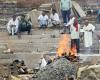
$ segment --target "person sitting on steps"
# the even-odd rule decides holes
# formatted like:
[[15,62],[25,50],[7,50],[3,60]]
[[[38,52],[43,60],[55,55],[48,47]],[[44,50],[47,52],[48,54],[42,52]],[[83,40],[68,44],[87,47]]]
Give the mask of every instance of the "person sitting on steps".
[[52,14],[50,16],[51,22],[53,25],[54,26],[61,24],[60,23],[59,15],[58,14],[54,8],[52,11]]
[[30,22],[25,19],[25,15],[21,15],[21,18],[19,22],[19,27],[18,32],[20,35],[22,31],[23,32],[27,31],[27,34],[30,35],[31,31],[32,24],[31,26]]
[[17,20],[16,15],[13,15],[12,19],[8,22],[7,27],[7,28],[9,35],[16,35],[18,31],[18,27],[19,23],[18,18]]
[[38,17],[39,26],[40,24],[40,29],[43,28],[41,29],[47,28],[48,24],[48,18],[49,20],[48,16],[47,16],[45,11],[41,12],[43,13]]

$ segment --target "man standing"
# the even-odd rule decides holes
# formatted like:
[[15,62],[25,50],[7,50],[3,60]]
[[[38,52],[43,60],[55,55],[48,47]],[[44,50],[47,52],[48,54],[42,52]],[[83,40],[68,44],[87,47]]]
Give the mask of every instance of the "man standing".
[[[87,21],[86,19],[85,24],[83,28],[84,34],[84,45],[85,47],[90,49],[90,48],[92,45],[92,40],[93,36],[92,38],[93,34],[94,29],[95,31],[95,26],[94,26],[88,22],[88,19]],[[89,50],[88,49],[88,51],[89,51]]]
[[16,19],[16,15],[13,15],[13,18],[8,22],[7,27],[7,28],[9,35],[16,35],[18,31],[19,22],[17,18]]
[[71,9],[72,5],[71,0],[61,0],[60,3],[60,4],[62,15],[63,21],[65,25],[70,19]]
[[78,23],[77,17],[72,17],[69,22],[68,22],[66,26],[70,26],[71,38],[71,49],[74,47],[76,47],[77,53],[81,52],[80,51],[80,37],[79,39],[80,26]]
[[48,25],[48,19],[49,19],[47,15],[46,16],[46,12],[43,11],[42,14],[38,17],[39,25],[40,23],[40,28],[46,28]]

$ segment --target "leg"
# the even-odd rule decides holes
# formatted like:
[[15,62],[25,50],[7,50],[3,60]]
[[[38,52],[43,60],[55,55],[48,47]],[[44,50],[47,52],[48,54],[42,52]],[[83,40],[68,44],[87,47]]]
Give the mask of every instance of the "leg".
[[81,52],[80,51],[80,39],[76,39],[76,45],[77,53]]
[[63,11],[62,9],[61,13],[62,11],[62,16],[64,24],[65,23],[67,23],[67,18],[66,20],[67,15],[67,11]]
[[73,48],[75,44],[75,39],[71,39],[71,48]]
[[28,25],[26,29],[27,32],[28,30],[28,35],[30,35],[31,31],[31,27],[33,26],[29,25]]
[[70,11],[70,8],[67,12],[67,23],[70,19],[71,9]]
[[18,27],[15,27],[15,33],[16,35],[18,31]]
[[8,33],[11,35],[11,27],[9,26],[7,26]]
[[[67,22],[69,22],[70,18],[71,11],[70,8],[67,12]],[[70,35],[70,27],[68,25],[68,31]]]
[[18,38],[21,38],[21,26],[19,26],[18,31]]
[[12,33],[13,36],[15,32],[15,27],[12,27],[12,31],[11,29]]
[[43,28],[44,30],[45,26],[46,28],[48,24],[47,21],[42,20],[38,23],[40,23],[40,28]]

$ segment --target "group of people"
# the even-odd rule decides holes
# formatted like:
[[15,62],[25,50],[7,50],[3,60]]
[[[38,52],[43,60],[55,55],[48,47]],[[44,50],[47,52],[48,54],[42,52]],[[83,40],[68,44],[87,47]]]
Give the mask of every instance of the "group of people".
[[55,9],[52,9],[52,14],[51,12],[50,18],[46,13],[46,11],[43,11],[41,15],[38,17],[38,21],[40,25],[40,30],[42,27],[42,29],[47,27],[49,23],[53,25],[51,26],[55,26],[60,24],[60,19],[58,14]]
[[80,33],[83,33],[84,43],[85,49],[86,47],[89,51],[91,47],[93,43],[92,39],[93,41],[92,37],[93,39],[93,33],[95,30],[95,26],[88,22],[90,21],[86,20],[85,19],[84,23],[85,21],[84,26],[81,26],[78,22],[77,17],[72,17],[68,23],[66,25],[67,28],[69,25],[70,29],[71,41],[71,47],[72,47],[76,46],[77,52],[78,54],[80,51]]
[[[31,19],[28,19],[28,21],[25,17],[25,15],[21,15],[20,18],[15,15],[14,14],[12,18],[7,24],[7,28],[9,35],[14,35],[21,34],[21,32],[27,31],[28,33],[29,34],[30,34],[32,26]],[[59,25],[60,23],[59,15],[58,14],[55,9],[53,9],[51,14],[50,17],[49,19],[49,17],[46,12],[47,11],[43,11],[42,14],[40,14],[37,20],[38,20],[40,27],[38,28],[42,29],[47,28],[49,23],[53,25],[51,26]]]
[[[77,51],[79,54],[80,50],[80,31],[84,33],[84,45],[87,49],[87,47],[91,47],[92,45],[92,34],[95,29],[95,28],[96,27],[91,24],[86,20],[85,19],[84,23],[85,21],[84,26],[82,30],[80,30],[80,24],[78,23],[78,19],[75,15],[71,16],[71,12],[72,4],[71,0],[60,0],[60,5],[63,21],[64,27],[64,31],[62,32],[66,33],[67,28],[68,30],[71,35],[71,47],[76,46]],[[31,22],[31,20],[27,20],[25,19],[25,15],[21,15],[21,18],[19,19],[14,15],[12,19],[8,22],[7,27],[9,35],[14,35],[19,34],[24,31],[25,31],[29,32],[27,33],[30,34],[32,25]],[[40,26],[40,30],[41,28],[43,29],[47,27],[49,22],[51,22],[51,23],[53,26],[61,24],[60,23],[60,19],[58,14],[55,9],[52,9],[52,14],[51,12],[50,19],[44,10],[41,15],[38,17],[38,21]]]
[[72,47],[76,46],[77,52],[78,54],[80,51],[80,32],[83,32],[84,33],[83,38],[84,36],[84,45],[85,47],[90,49],[90,47],[91,47],[93,42],[92,41],[93,33],[95,29],[95,26],[90,23],[89,22],[88,20],[84,20],[84,22],[85,22],[83,27],[78,23],[78,19],[75,15],[71,15],[71,12],[72,4],[71,0],[61,0],[60,2],[60,6],[63,20],[64,28],[63,34],[64,32],[65,34],[67,29],[68,33],[70,33],[71,37],[71,47]]
[[32,26],[30,18],[29,20],[27,20],[25,19],[25,15],[21,15],[19,18],[17,15],[13,15],[12,20],[11,18],[7,24],[7,28],[9,35],[14,35],[21,34],[21,32],[27,31],[28,34],[32,33],[31,32],[31,28]]

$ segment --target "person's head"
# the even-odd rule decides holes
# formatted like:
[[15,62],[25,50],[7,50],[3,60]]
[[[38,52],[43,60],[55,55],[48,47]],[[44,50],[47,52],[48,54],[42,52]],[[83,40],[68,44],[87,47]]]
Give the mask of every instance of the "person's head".
[[52,11],[52,14],[55,14],[56,12],[56,10],[54,8]]
[[25,20],[25,15],[23,13],[21,16],[21,20]]
[[42,15],[45,16],[46,14],[45,10],[44,12],[43,10]]
[[85,25],[88,25],[89,21],[87,20],[85,20]]
[[12,17],[14,22],[16,19],[16,15],[13,15]]
[[25,65],[24,60],[21,60],[21,64],[22,66]]
[[15,64],[19,64],[17,63],[21,62],[17,59],[13,61],[13,65],[15,62]]

